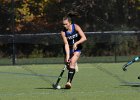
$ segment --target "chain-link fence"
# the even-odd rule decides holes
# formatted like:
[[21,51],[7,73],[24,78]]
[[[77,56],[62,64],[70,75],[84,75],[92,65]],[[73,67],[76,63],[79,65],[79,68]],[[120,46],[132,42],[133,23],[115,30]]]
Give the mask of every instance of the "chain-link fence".
[[[64,56],[63,51],[63,43],[61,37],[59,33],[39,33],[37,34],[25,34],[5,35],[0,35],[0,64],[33,64],[58,63],[63,63]],[[105,32],[85,32],[85,33],[87,37],[87,41],[83,44],[83,48],[79,62],[84,63],[106,62],[116,62],[127,61],[132,57],[136,56],[140,54],[140,36],[139,31],[107,31]]]

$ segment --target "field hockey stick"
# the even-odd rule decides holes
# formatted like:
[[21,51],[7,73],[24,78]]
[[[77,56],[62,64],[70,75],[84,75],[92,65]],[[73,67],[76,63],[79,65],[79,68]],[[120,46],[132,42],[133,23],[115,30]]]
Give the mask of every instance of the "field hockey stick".
[[140,59],[140,57],[135,57],[135,58],[127,63],[122,67],[123,71],[127,71],[127,67]]
[[61,72],[55,84],[52,85],[54,89],[57,89],[57,87],[62,77],[64,72],[67,67],[66,63],[64,66],[64,67]]

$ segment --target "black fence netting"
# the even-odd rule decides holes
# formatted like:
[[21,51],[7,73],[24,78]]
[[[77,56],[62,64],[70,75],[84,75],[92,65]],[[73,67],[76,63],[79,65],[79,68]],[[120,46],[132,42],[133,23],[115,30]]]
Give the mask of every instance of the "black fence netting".
[[[37,34],[24,34],[4,35],[0,35],[0,63],[1,65],[6,64],[37,64],[56,63],[63,63],[64,56],[63,51],[63,42],[60,34],[58,33],[39,33]],[[107,31],[105,32],[85,32],[87,38],[87,42],[83,43],[83,47],[81,55],[79,62],[82,63],[86,63],[107,62],[118,62],[127,61],[135,56],[139,56],[140,54],[140,32],[138,31]]]

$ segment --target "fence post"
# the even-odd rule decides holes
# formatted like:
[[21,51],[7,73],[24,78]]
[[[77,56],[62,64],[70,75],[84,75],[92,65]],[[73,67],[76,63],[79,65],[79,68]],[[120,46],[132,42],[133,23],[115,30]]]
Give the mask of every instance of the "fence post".
[[14,66],[16,62],[15,61],[15,4],[14,0],[11,1],[12,5],[12,32],[13,36],[12,39],[13,37],[12,44],[12,52],[13,50],[12,55],[12,63]]
[[114,57],[115,61],[116,64],[117,60],[117,50],[116,52],[117,46],[117,37],[115,33],[114,37],[115,35],[115,42],[114,40],[115,44],[114,42],[115,48],[114,46],[115,50],[115,59]]

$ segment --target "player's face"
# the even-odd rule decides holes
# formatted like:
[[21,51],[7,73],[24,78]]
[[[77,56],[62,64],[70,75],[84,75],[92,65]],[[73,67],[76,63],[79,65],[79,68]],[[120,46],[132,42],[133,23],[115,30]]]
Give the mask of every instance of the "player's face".
[[65,20],[63,20],[63,26],[67,29],[69,29],[71,24],[67,19]]

